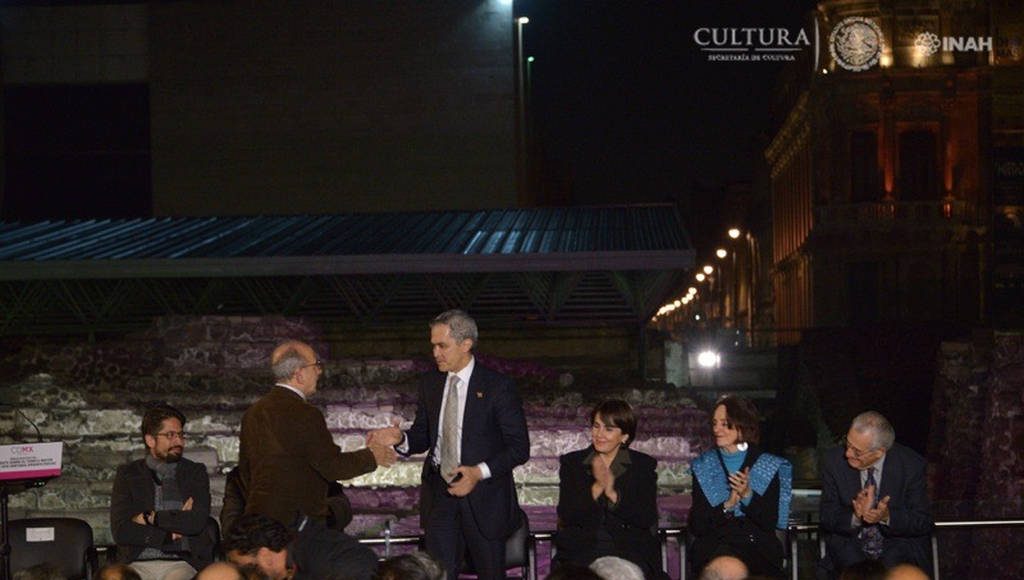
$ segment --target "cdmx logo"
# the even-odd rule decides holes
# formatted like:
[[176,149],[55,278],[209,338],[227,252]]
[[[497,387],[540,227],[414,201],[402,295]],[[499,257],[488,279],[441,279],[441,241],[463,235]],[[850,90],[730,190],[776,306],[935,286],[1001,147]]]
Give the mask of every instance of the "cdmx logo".
[[21,456],[19,455],[31,454],[35,452],[33,446],[17,446],[10,449],[12,454],[12,455],[16,455]]
[[829,36],[829,50],[832,57],[839,66],[850,71],[861,71],[869,69],[878,63],[884,47],[884,37],[880,28],[874,20],[864,17],[855,16],[845,18],[837,23]]

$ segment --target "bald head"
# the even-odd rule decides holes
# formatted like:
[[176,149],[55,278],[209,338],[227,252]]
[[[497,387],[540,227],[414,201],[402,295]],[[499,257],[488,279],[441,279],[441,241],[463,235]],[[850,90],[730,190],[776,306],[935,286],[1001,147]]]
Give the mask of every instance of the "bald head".
[[275,366],[284,360],[290,357],[300,356],[305,351],[312,351],[312,347],[306,343],[295,340],[287,340],[276,346],[271,356],[271,365]]
[[929,576],[919,568],[910,564],[900,564],[890,569],[885,576],[886,580],[929,580]]
[[730,556],[720,556],[711,560],[705,567],[700,576],[700,580],[742,580],[748,577],[748,570],[746,565],[740,559]]
[[197,580],[245,580],[239,569],[232,564],[224,562],[215,562],[202,570],[196,577]]
[[271,366],[274,377],[277,382],[287,384],[301,391],[307,396],[314,394],[322,368],[316,353],[311,346],[306,343],[295,340],[288,340],[278,345],[271,354]]

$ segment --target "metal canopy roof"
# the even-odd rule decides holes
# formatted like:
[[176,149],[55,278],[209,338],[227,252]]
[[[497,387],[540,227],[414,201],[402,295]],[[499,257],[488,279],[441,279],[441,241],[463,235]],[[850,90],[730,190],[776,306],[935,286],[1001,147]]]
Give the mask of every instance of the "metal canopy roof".
[[610,324],[645,321],[680,283],[682,274],[694,266],[694,253],[675,205],[628,206],[270,217],[223,217],[0,223],[0,334],[119,330],[144,326],[155,316],[169,314],[285,314],[348,322],[378,323],[460,307],[472,310],[477,317],[554,324]]

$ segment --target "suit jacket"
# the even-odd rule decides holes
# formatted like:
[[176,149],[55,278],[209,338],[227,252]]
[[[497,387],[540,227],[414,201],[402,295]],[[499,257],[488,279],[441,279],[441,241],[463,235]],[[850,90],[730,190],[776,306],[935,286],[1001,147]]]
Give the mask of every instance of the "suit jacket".
[[329,482],[341,479],[349,479],[375,470],[376,463],[371,451],[367,449],[344,453],[334,443],[321,412],[290,390],[275,385],[271,391],[250,407],[243,416],[240,438],[239,470],[241,486],[245,491],[245,513],[261,513],[277,520],[287,526],[292,526],[301,514],[325,520],[328,513],[326,499]]
[[370,580],[375,577],[378,565],[376,553],[352,537],[340,531],[328,528],[319,522],[307,520],[300,524],[298,533],[295,538],[288,546],[288,562],[295,570],[294,580],[318,580],[326,578],[344,578],[348,580]]
[[[622,460],[626,470],[615,479],[615,489],[619,495],[618,503],[613,505],[603,496],[596,501],[592,499],[591,489],[594,479],[591,467],[584,461],[594,448],[590,447],[560,456],[558,513],[559,529],[555,538],[558,559],[587,566],[595,559],[602,556],[616,556],[632,561],[642,568],[647,578],[665,577],[661,569],[660,542],[655,533],[658,524],[656,460],[651,456],[623,447],[618,452],[626,455]],[[598,548],[599,529],[610,538],[614,549],[606,552]]]
[[[155,509],[155,481],[153,473],[142,459],[120,466],[116,472],[111,500],[111,529],[114,541],[118,546],[118,557],[125,562],[133,562],[146,547],[157,548],[167,553],[178,553],[196,569],[200,570],[212,561],[214,548],[212,535],[204,533],[209,522],[211,500],[208,476],[204,465],[181,458],[178,463],[175,476],[183,501],[190,497],[194,500],[192,510],[158,510],[153,527],[132,522],[132,516]],[[188,552],[183,552],[183,541],[171,541],[171,533],[177,533],[188,537]]]
[[[889,496],[890,524],[881,526],[884,539],[882,560],[886,560],[887,553],[899,553],[901,561],[912,563],[924,570],[930,570],[930,537],[933,527],[926,484],[926,462],[919,454],[904,446],[896,444],[886,454],[877,497]],[[851,502],[861,489],[860,473],[847,463],[844,455],[845,449],[841,447],[826,451],[821,465],[822,493],[820,507],[821,531],[826,534],[826,556],[821,565],[830,575],[838,572],[835,560],[840,553],[861,555],[858,534],[861,527],[852,525],[853,511]]]
[[[778,527],[780,495],[780,474],[776,473],[764,494],[754,493],[749,504],[742,507],[744,517],[731,517],[722,511],[721,504],[712,507],[698,477],[693,477],[692,504],[688,517],[688,530],[694,537],[692,550],[695,570],[700,570],[711,558],[720,543],[752,547],[758,554],[777,568],[774,572],[780,572],[784,555],[783,547],[775,532]],[[762,453],[756,446],[750,446],[740,470],[752,467]],[[718,453],[717,449],[712,449],[703,455]]]
[[[521,401],[511,379],[483,366],[477,360],[469,382],[463,416],[461,450],[461,464],[469,466],[486,463],[491,472],[491,477],[480,481],[467,497],[478,528],[486,538],[493,540],[507,538],[519,524],[519,508],[512,475],[513,468],[526,462],[529,457],[530,443]],[[409,447],[407,454],[415,454],[433,450],[437,441],[442,401],[447,373],[432,372],[426,374],[420,382],[416,415],[413,425],[406,434]],[[421,491],[421,522],[428,521],[434,493],[444,492],[434,488],[436,478],[429,477],[433,459],[429,456],[424,464]]]

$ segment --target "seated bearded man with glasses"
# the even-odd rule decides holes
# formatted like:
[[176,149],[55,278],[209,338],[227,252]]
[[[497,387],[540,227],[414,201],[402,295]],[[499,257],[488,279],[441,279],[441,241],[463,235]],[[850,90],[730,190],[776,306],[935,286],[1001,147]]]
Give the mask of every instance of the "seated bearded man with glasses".
[[146,411],[141,426],[141,432],[147,452],[144,458],[119,467],[114,482],[111,503],[111,528],[119,560],[128,563],[145,580],[166,580],[189,579],[213,560],[213,537],[205,529],[209,521],[211,499],[207,472],[205,466],[182,457],[186,435],[183,430],[186,420],[182,413],[167,404]]

